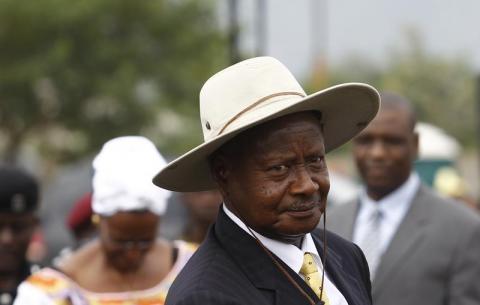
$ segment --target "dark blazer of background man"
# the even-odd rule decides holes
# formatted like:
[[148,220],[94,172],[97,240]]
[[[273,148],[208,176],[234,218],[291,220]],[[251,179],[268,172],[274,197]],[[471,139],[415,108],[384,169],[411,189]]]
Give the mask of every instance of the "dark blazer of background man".
[[0,165],[0,305],[7,305],[12,304],[17,293],[17,286],[32,273],[31,272],[36,266],[32,265],[27,261],[26,254],[32,236],[38,222],[36,214],[38,203],[38,185],[36,179],[28,173],[21,169],[16,167],[5,165]]
[[[171,163],[157,175],[154,181],[158,186],[178,191],[195,191],[218,187],[224,200],[218,216],[206,239],[178,276],[169,291],[166,302],[170,305],[204,304],[297,304],[320,304],[322,299],[333,304],[371,305],[369,271],[364,256],[357,246],[331,233],[315,229],[325,208],[329,184],[325,153],[352,137],[372,119],[378,108],[378,95],[372,87],[362,84],[347,84],[307,96],[287,69],[274,58],[262,57],[241,62],[218,73],[208,80],[200,94],[201,119],[205,142]],[[314,277],[301,272],[301,268],[317,265],[316,279],[325,263],[326,275],[322,294],[320,286],[305,283]],[[303,259],[313,253],[314,262]]]
[[[420,183],[412,171],[412,164],[417,154],[418,138],[414,131],[415,115],[410,104],[405,98],[393,93],[383,93],[381,111],[370,124],[354,141],[353,153],[360,174],[365,184],[365,193],[358,199],[340,206],[329,214],[328,221],[329,229],[363,246],[358,234],[364,201],[360,198],[369,197],[373,203],[385,209],[405,210],[397,226],[385,222],[380,228],[394,230],[382,250],[373,275],[372,288],[373,302],[377,305],[469,305],[480,304],[480,219],[474,212],[457,203],[441,198],[430,189]],[[416,186],[411,192],[410,199],[405,199],[405,187]],[[390,200],[399,196],[402,200]],[[368,259],[368,251],[364,249]]]

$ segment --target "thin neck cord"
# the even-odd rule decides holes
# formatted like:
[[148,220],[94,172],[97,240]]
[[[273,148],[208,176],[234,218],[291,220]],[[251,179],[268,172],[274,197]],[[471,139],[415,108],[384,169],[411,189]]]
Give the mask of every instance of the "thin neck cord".
[[[312,298],[305,292],[303,288],[298,285],[298,284],[278,261],[271,253],[263,244],[258,238],[251,228],[247,225],[245,221],[243,221],[250,233],[254,238],[257,243],[264,252],[265,252],[282,274],[284,274],[291,284],[299,290],[308,300],[311,305],[315,305],[316,304]],[[325,271],[326,261],[326,249],[327,245],[326,232],[326,210],[324,211],[323,228],[323,238],[324,242],[323,253],[323,263],[321,283],[320,300],[322,300],[323,292]]]
[[325,272],[327,256],[326,253],[327,247],[326,228],[326,207],[323,214],[323,240],[324,244],[322,252],[323,252],[323,266],[322,271],[321,286],[320,299],[322,300],[324,289],[324,284]]
[[263,244],[253,232],[250,228],[249,226],[246,226],[254,238],[257,243],[261,248],[269,257],[277,268],[286,276],[290,283],[294,285],[301,293],[303,295],[306,297],[311,305],[315,305],[315,303],[313,299],[308,295],[288,273],[282,265],[275,259],[271,253]]

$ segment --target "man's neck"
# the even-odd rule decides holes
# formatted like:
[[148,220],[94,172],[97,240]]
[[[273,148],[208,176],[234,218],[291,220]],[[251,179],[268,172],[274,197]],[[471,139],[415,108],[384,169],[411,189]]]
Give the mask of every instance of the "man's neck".
[[368,187],[362,195],[366,201],[370,201],[375,204],[388,205],[392,204],[388,202],[396,202],[400,201],[402,202],[406,201],[408,206],[415,195],[417,191],[421,184],[420,179],[416,173],[412,173],[402,184],[394,188],[387,189],[385,188],[380,189],[376,188]]
[[270,239],[289,244],[293,245],[300,249],[301,249],[303,241],[305,234],[291,235],[285,235],[271,234],[268,232],[264,232],[260,230],[256,229],[252,227],[243,220],[241,216],[236,213],[234,209],[232,210],[231,206],[226,205],[225,203],[224,209],[232,214],[247,228],[246,230],[250,229],[261,235]]
[[379,201],[384,198],[391,194],[403,186],[409,180],[407,179],[400,184],[392,188],[377,188],[370,186],[367,185],[367,187],[366,191],[368,196],[375,201]]
[[293,245],[300,249],[301,249],[302,245],[305,235],[304,235],[301,237],[296,239],[295,242],[294,244],[293,242]]
[[395,189],[389,190],[381,189],[369,188],[367,185],[367,195],[372,199],[375,201],[379,201],[394,191],[395,191]]
[[290,244],[300,249],[302,248],[302,244],[305,236],[305,234],[297,235],[290,235],[274,236],[270,236],[269,234],[258,232],[268,238],[269,238],[280,241],[284,243]]

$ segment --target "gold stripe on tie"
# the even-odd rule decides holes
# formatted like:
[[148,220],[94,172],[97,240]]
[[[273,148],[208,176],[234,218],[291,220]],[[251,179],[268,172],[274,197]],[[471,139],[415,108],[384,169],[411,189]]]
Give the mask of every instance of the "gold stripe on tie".
[[325,289],[321,294],[322,289],[322,285],[321,278],[316,265],[313,257],[310,253],[306,252],[304,255],[303,263],[299,273],[303,275],[304,279],[308,286],[310,286],[317,296],[323,301],[325,305],[330,305]]

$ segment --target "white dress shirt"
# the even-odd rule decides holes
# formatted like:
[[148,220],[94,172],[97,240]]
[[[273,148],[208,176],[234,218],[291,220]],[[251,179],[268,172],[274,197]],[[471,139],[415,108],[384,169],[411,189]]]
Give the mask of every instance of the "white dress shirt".
[[[323,269],[323,265],[312,237],[310,233],[306,234],[304,238],[300,249],[293,245],[265,237],[252,229],[257,238],[261,241],[264,246],[278,257],[288,266],[303,278],[303,277],[299,272],[303,263],[304,253],[308,252],[312,254],[320,274]],[[348,304],[345,298],[328,277],[327,273],[325,273],[324,285],[326,293],[331,305],[346,305]],[[223,210],[231,220],[241,228],[248,234],[251,235],[251,234],[246,225],[223,204]]]
[[373,200],[367,195],[366,190],[363,190],[360,196],[360,208],[355,223],[353,233],[353,242],[360,244],[366,237],[370,219],[369,218],[375,209],[380,209],[382,214],[382,221],[380,227],[380,253],[384,253],[395,234],[401,222],[410,208],[413,198],[417,192],[420,185],[420,179],[416,173],[412,173],[405,183],[390,194],[378,201]]

